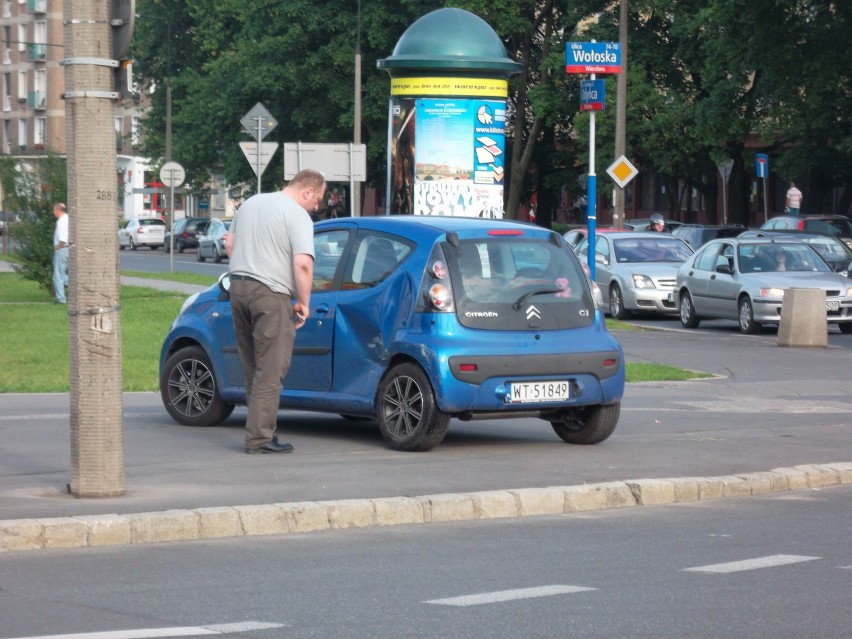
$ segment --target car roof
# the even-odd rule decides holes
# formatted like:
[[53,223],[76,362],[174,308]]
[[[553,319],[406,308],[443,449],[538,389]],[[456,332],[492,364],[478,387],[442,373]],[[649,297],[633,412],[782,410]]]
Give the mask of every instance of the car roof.
[[336,227],[353,225],[363,229],[381,231],[406,236],[414,234],[424,234],[434,237],[450,233],[463,233],[469,231],[483,232],[487,230],[520,230],[542,236],[550,234],[561,235],[549,229],[529,223],[511,220],[490,219],[463,217],[407,215],[384,215],[353,218],[339,218],[320,221],[314,225],[317,230]]

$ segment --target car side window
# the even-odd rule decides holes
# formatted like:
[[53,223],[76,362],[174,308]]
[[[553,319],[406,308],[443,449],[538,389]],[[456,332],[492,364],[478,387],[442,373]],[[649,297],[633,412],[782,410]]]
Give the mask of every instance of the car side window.
[[333,289],[335,277],[341,262],[349,235],[348,230],[335,230],[322,233],[315,233],[314,238],[314,264],[312,286],[312,291],[325,291]]
[[359,237],[354,247],[341,288],[346,289],[366,288],[374,286],[385,280],[408,256],[412,250],[412,245],[398,238],[382,234],[368,233]]
[[719,246],[711,246],[701,251],[694,263],[694,268],[704,271],[710,271],[714,270],[714,267],[719,250]]
[[610,257],[610,249],[608,241],[601,237],[597,237],[595,247],[596,261],[598,256],[602,256],[607,262]]

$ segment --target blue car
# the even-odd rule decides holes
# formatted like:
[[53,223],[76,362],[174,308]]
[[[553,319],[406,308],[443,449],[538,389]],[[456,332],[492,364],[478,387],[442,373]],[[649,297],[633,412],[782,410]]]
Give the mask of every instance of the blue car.
[[[595,444],[609,437],[617,425],[625,382],[623,352],[618,342],[608,333],[591,282],[561,235],[540,227],[508,221],[428,216],[384,216],[327,220],[315,225],[315,261],[310,317],[297,333],[291,367],[283,382],[280,407],[374,419],[388,444],[398,450],[430,450],[444,439],[452,417],[463,420],[522,417],[537,417],[549,422],[559,437],[572,444]],[[160,355],[160,389],[165,408],[178,423],[196,426],[219,425],[237,405],[245,405],[244,379],[233,328],[226,273],[217,284],[187,300],[168,333]]]

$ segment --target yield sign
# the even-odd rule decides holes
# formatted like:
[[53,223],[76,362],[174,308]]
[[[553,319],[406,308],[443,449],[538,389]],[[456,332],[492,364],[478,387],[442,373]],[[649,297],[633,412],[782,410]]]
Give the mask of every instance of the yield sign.
[[276,127],[278,122],[261,103],[257,103],[249,112],[244,115],[240,122],[243,126],[256,141],[262,141],[270,131]]
[[242,141],[239,144],[246,158],[249,162],[258,177],[262,175],[276,151],[279,145],[277,142],[262,143]]

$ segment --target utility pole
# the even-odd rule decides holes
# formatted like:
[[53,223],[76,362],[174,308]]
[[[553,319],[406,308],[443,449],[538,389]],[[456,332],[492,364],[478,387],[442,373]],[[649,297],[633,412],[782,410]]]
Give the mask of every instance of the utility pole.
[[68,327],[70,362],[71,474],[68,490],[77,497],[111,497],[123,494],[125,490],[121,350],[121,332],[118,242],[115,230],[117,195],[114,103],[118,96],[114,89],[114,70],[119,64],[107,53],[112,51],[111,4],[108,0],[65,0],[64,5],[65,84],[66,136],[68,165],[69,263]]
[[[628,0],[620,0],[619,31],[619,40],[621,51],[622,69],[617,78],[616,117],[615,149],[614,156],[616,160],[625,154],[626,126],[626,104],[627,82],[628,54]],[[613,215],[613,227],[622,228],[625,217],[625,196],[623,188],[615,186],[615,201]]]

